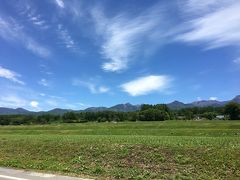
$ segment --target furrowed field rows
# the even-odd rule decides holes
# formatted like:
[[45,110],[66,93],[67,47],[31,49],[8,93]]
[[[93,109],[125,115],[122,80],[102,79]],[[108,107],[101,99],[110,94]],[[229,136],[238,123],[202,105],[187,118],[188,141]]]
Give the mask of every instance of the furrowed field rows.
[[36,125],[24,126],[10,126],[0,127],[0,165],[19,168],[42,170],[50,172],[55,172],[80,176],[92,177],[98,179],[194,179],[198,178],[203,179],[240,179],[240,121],[203,121],[199,122],[189,121],[166,121],[162,122],[104,123],[68,124]]

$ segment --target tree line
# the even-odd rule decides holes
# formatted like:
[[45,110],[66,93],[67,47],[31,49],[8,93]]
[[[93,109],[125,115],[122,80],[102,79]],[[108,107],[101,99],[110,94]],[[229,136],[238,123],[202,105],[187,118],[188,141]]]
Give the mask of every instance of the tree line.
[[230,120],[236,120],[240,119],[240,104],[233,102],[231,102],[222,107],[211,107],[213,106],[205,107],[199,107],[185,108],[177,110],[172,110],[168,108],[166,104],[158,104],[154,105],[144,104],[141,107],[140,111],[128,112],[105,111],[93,112],[73,112],[73,111],[65,113],[62,115],[45,114],[39,115],[0,115],[0,125],[10,125],[33,124],[39,124],[62,123],[73,123],[96,122],[108,122],[115,121],[113,122],[132,121],[154,121],[177,120],[194,120],[205,119],[212,120],[217,119],[218,115],[221,119]]

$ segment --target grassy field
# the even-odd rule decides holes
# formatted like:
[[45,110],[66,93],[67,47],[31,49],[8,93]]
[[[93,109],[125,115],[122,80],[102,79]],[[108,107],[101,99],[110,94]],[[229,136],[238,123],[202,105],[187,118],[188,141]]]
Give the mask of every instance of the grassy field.
[[0,127],[0,166],[40,170],[84,177],[92,177],[98,179],[240,179],[240,121],[167,121],[163,122],[101,123],[69,124],[39,125],[29,126],[5,126]]

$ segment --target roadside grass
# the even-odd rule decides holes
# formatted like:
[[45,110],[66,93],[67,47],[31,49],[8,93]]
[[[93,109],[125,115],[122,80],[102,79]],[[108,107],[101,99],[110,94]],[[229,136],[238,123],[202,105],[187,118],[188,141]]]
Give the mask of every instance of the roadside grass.
[[60,124],[25,126],[4,126],[0,127],[0,166],[40,170],[78,176],[92,177],[98,179],[240,179],[240,121],[165,121],[163,122],[135,122],[111,123]]

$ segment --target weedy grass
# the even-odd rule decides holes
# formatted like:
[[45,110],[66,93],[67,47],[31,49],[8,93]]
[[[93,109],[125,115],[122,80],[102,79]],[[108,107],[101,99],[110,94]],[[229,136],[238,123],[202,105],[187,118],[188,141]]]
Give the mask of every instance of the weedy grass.
[[98,179],[240,179],[240,121],[165,121],[163,122],[133,122],[111,123],[60,124],[19,126],[4,126],[0,127],[0,166],[40,170],[65,174],[69,174],[84,177],[92,177]]

